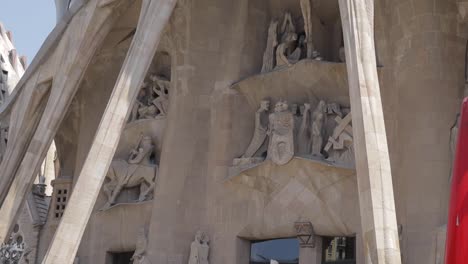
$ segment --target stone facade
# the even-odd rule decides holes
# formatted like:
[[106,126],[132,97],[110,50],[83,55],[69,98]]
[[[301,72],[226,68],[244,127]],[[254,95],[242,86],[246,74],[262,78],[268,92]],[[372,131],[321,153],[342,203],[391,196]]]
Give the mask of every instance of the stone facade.
[[26,212],[18,213],[23,202],[27,200],[35,175],[33,170],[45,159],[54,161],[46,152],[53,139],[56,146],[56,158],[52,169],[57,178],[53,181],[50,204],[40,232],[24,231],[35,236],[38,243],[33,245],[35,263],[152,263],[163,264],[202,263],[249,264],[251,243],[285,238],[298,238],[298,263],[322,263],[324,256],[330,260],[345,260],[351,263],[443,263],[452,154],[457,115],[466,84],[466,43],[468,36],[466,3],[454,0],[337,1],[279,0],[155,0],[149,1],[79,0],[59,2],[59,22],[12,95],[0,109],[0,123],[12,116],[14,136],[5,147],[5,159],[0,166],[4,173],[0,180],[0,238],[7,242],[13,224],[25,218]]

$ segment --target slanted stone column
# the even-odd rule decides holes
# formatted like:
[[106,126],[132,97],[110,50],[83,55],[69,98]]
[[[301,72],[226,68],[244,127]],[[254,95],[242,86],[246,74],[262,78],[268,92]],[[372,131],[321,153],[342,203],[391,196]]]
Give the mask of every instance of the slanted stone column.
[[354,141],[362,228],[362,238],[365,263],[380,264],[400,264],[401,262],[391,171],[388,150],[386,133],[377,72],[374,38],[374,0],[339,0],[343,28],[351,103]]
[[33,67],[36,71],[44,72],[53,71],[53,81],[38,84],[37,73],[31,75],[36,77],[27,80],[22,88],[21,93],[17,98],[11,114],[10,134],[6,153],[0,165],[0,203],[2,203],[0,211],[0,244],[9,238],[8,233],[15,222],[27,194],[30,190],[53,139],[62,122],[76,92],[83,76],[96,51],[102,44],[105,38],[111,30],[120,12],[128,8],[131,2],[123,1],[113,8],[102,8],[98,6],[99,0],[91,0],[80,9],[70,22],[57,44],[49,51],[54,63],[44,60],[44,64],[50,63],[55,66],[43,66],[47,67],[55,67],[46,69],[41,66]]
[[42,264],[72,264],[95,203],[118,144],[123,127],[150,65],[156,52],[162,32],[175,6],[176,0],[143,0],[140,17],[136,32],[106,109],[103,115],[94,140],[83,167],[53,241]]

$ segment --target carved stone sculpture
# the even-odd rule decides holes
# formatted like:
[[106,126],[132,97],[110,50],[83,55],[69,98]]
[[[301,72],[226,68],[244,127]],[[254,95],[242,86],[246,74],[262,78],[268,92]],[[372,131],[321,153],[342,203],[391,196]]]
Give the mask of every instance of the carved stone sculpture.
[[139,231],[137,239],[136,248],[136,249],[131,259],[131,264],[148,264],[150,263],[148,259],[146,257],[146,253],[148,242],[148,240],[145,228],[141,228]]
[[163,77],[161,76],[153,75],[149,78],[153,81],[152,89],[153,91],[156,95],[156,97],[152,102],[156,107],[158,111],[158,115],[162,116],[166,116],[168,111],[169,99],[170,81]]
[[305,155],[309,154],[311,150],[310,129],[310,115],[311,105],[307,103],[306,103],[302,109],[302,117],[300,122],[299,131],[295,140],[296,142],[296,153],[299,155]]
[[128,160],[115,160],[112,162],[106,177],[109,181],[104,184],[103,190],[107,197],[108,201],[103,209],[107,209],[115,203],[115,201],[120,193],[125,188],[140,187],[140,193],[138,202],[140,202],[151,199],[155,184],[158,168],[158,166],[152,162],[150,158],[154,150],[154,146],[151,137],[143,137],[136,148],[131,151]]
[[311,132],[312,146],[312,150],[311,154],[314,156],[322,156],[321,151],[323,143],[323,135],[322,137],[323,129],[324,117],[326,109],[326,105],[324,101],[320,101],[314,112],[312,114],[312,127]]
[[257,111],[255,115],[255,128],[254,135],[247,149],[242,158],[249,158],[253,157],[265,141],[267,136],[268,124],[268,113],[270,105],[270,101],[264,100],[260,102],[260,107]]
[[334,130],[332,135],[329,139],[324,149],[325,152],[327,152],[329,156],[326,160],[343,165],[349,167],[354,166],[354,156],[353,137],[353,133],[351,125],[351,112],[347,116],[342,119],[339,116],[335,117],[335,120],[338,124]]
[[310,0],[300,0],[300,3],[304,21],[304,28],[306,36],[307,56],[307,58],[312,59],[313,57],[314,46],[313,45],[313,38],[312,33],[313,35],[312,18],[312,5]]
[[132,110],[129,120],[131,122],[141,119],[152,119],[158,116],[166,116],[168,111],[169,99],[170,81],[165,78],[161,76],[155,75],[151,75],[149,78],[149,82],[145,82],[142,86]]
[[191,244],[189,260],[188,264],[209,264],[209,240],[208,236],[204,233],[198,230],[195,236],[195,239]]
[[289,58],[296,48],[296,41],[298,40],[298,36],[296,32],[296,29],[292,20],[290,13],[286,13],[284,19],[281,29],[281,41],[277,49],[276,54],[276,67],[279,67],[287,65],[291,65]]
[[274,113],[270,114],[269,119],[269,129],[268,133],[270,136],[270,140],[268,150],[268,154],[267,159],[271,159],[275,164],[279,165],[283,165],[289,162],[293,158],[294,154],[294,118],[292,113],[288,109],[288,104],[284,101],[279,101],[275,106]]
[[25,244],[22,232],[21,231],[19,225],[15,225],[13,229],[12,233],[7,243],[2,244],[0,248],[0,264],[19,264],[20,262],[24,263],[24,256],[26,256],[31,252]]
[[266,47],[263,58],[263,62],[262,73],[268,72],[272,70],[274,70],[273,69],[275,65],[275,50],[278,44],[278,31],[277,33],[278,25],[278,21],[272,20],[269,27],[268,34],[267,46]]

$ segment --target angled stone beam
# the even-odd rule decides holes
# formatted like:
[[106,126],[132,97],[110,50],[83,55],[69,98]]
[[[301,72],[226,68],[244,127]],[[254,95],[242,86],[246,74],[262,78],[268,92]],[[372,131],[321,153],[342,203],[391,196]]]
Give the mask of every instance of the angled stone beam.
[[369,264],[400,264],[401,260],[391,172],[386,133],[377,72],[376,57],[374,38],[374,0],[339,0],[340,11],[342,20],[344,37],[352,114],[353,130],[358,185],[362,231],[362,238],[364,246],[365,262]]
[[138,27],[107,106],[102,118],[92,145],[79,176],[66,210],[62,218],[51,245],[42,264],[72,264],[102,185],[119,142],[120,136],[132,106],[134,102],[155,54],[164,28],[172,13],[177,0],[144,0],[142,6]]
[[[10,150],[0,166],[1,175],[0,182],[0,200],[5,197],[0,210],[0,243],[8,239],[8,234],[15,221],[26,196],[30,190],[37,172],[57,131],[78,88],[81,80],[96,51],[101,45],[119,17],[119,10],[127,8],[131,1],[125,1],[126,4],[111,8],[98,8],[99,0],[91,0],[75,16],[56,47],[61,53],[53,55],[61,57],[55,61],[57,66],[50,90],[40,96],[48,96],[42,113],[31,117],[17,120],[23,124],[15,126],[24,127],[29,130],[16,136],[12,146],[8,146]],[[28,107],[30,100],[37,100],[30,95],[30,99],[25,99],[23,103]],[[14,106],[18,112],[22,112],[21,106]],[[36,89],[36,85],[32,82],[31,89]],[[27,89],[22,92],[32,92]]]

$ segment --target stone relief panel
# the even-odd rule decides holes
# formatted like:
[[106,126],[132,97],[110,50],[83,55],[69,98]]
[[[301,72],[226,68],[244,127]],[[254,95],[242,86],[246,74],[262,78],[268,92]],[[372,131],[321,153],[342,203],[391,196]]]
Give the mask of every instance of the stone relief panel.
[[[342,38],[341,22],[336,20],[324,14],[320,14],[321,8],[313,8],[313,1],[309,0],[300,0],[298,3],[301,13],[299,18],[288,11],[283,13],[280,17],[273,18],[270,23],[267,30],[267,41],[264,52],[261,74],[292,65],[303,59],[317,60],[319,61],[324,60],[324,57],[329,57],[330,60],[341,62],[345,62],[344,45]],[[322,55],[314,44],[314,42],[325,43],[327,47],[327,56]],[[319,15],[327,16],[323,21]],[[327,33],[323,32],[328,29]]]
[[18,224],[16,224],[13,230],[9,240],[0,247],[0,263],[5,264],[17,264],[30,263],[28,255],[32,251],[25,244],[24,240],[23,235]]
[[209,251],[210,247],[209,245],[210,241],[208,235],[205,233],[201,231],[197,231],[194,241],[191,244],[190,250],[190,254],[188,264],[209,264]]
[[169,102],[170,80],[163,76],[159,75],[152,74],[147,81],[143,83],[135,103],[132,109],[131,116],[130,114],[129,122],[133,122],[137,120],[146,119],[152,119],[166,116],[168,111]]
[[116,204],[116,200],[124,188],[139,188],[139,198],[135,201],[127,201],[130,202],[142,202],[152,199],[158,171],[158,166],[154,158],[155,153],[155,145],[152,138],[149,136],[142,136],[135,146],[130,152],[127,159],[116,159],[112,162],[106,177],[106,181],[103,186],[103,191],[108,200],[102,209],[105,210]]
[[328,103],[321,99],[313,108],[309,102],[300,106],[293,104],[289,105],[287,101],[278,101],[275,105],[274,109],[270,114],[270,104],[269,100],[263,100],[255,114],[255,125],[253,137],[244,154],[239,158],[234,159],[232,167],[243,170],[258,165],[266,160],[270,160],[277,165],[285,165],[295,156],[327,163],[336,167],[354,168],[354,158],[353,135],[350,109],[341,107],[338,103],[332,102]]

